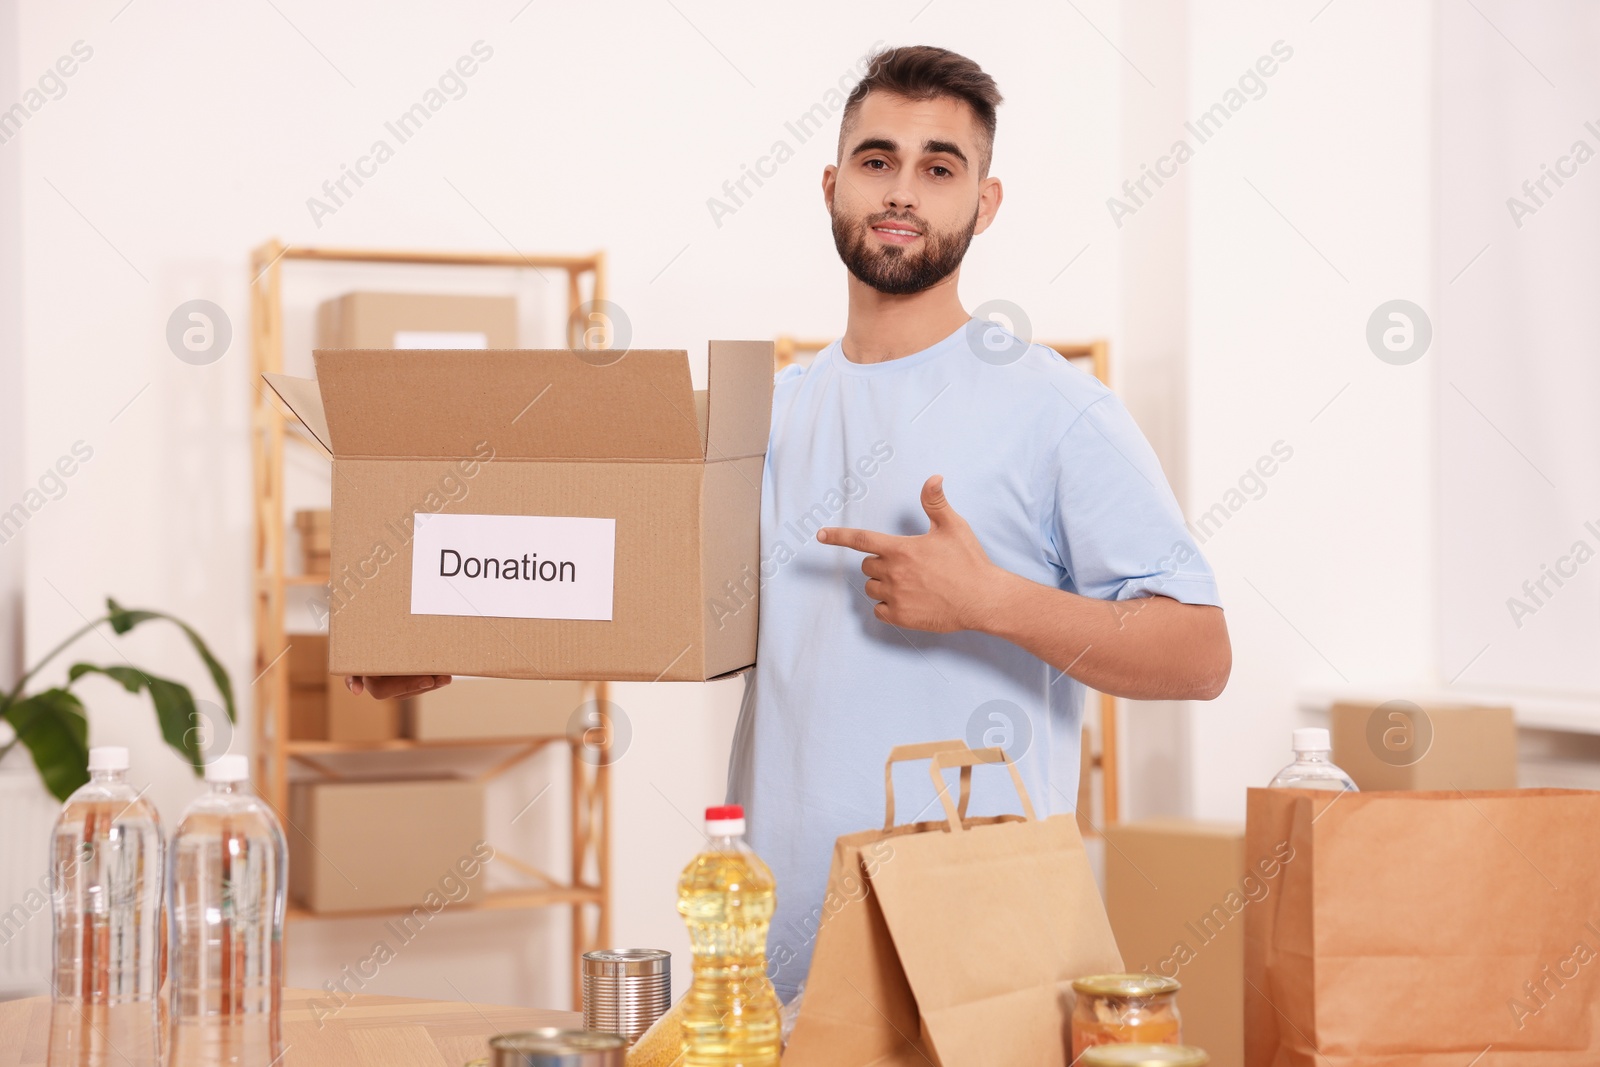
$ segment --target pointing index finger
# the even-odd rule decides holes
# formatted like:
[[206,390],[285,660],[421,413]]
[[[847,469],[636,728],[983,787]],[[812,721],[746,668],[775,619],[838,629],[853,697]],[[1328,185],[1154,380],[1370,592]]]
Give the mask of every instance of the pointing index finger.
[[818,541],[828,544],[840,546],[875,555],[880,555],[898,540],[895,536],[868,530],[853,528],[821,528],[817,534]]

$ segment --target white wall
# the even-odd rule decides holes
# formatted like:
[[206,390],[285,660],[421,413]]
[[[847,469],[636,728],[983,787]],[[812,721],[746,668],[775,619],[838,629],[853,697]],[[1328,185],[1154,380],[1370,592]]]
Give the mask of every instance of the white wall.
[[1225,0],[1190,5],[1190,115],[1202,113],[1281,38],[1293,50],[1259,99],[1249,100],[1189,162],[1188,514],[1195,521],[1281,440],[1293,451],[1256,499],[1245,498],[1203,545],[1218,572],[1235,652],[1232,680],[1219,700],[1193,706],[1193,815],[1241,819],[1247,784],[1264,784],[1286,760],[1297,690],[1311,684],[1398,684],[1431,680],[1433,659],[1433,376],[1438,350],[1403,368],[1377,360],[1365,343],[1365,324],[1374,307],[1396,297],[1434,308],[1432,6],[1363,0],[1290,4]]
[[[1083,21],[1115,29],[1116,3],[1017,4],[997,20],[991,6],[950,1],[888,9],[835,2],[758,16],[735,3],[487,4],[132,4],[65,5],[23,2],[16,46],[23,80],[33,80],[81,39],[94,53],[2,152],[20,165],[23,359],[27,401],[25,471],[41,469],[83,439],[95,454],[29,525],[27,647],[38,654],[110,595],[184,616],[213,641],[243,691],[251,679],[247,250],[271,236],[298,244],[610,253],[612,294],[629,312],[637,345],[687,348],[699,365],[708,338],[832,333],[842,328],[844,289],[820,194],[820,168],[833,158],[835,130],[812,139],[719,228],[705,202],[786,134],[785,123],[821,101],[873,42],[946,44],[980,61],[1006,92],[994,168],[1008,188],[999,223],[974,243],[962,292],[968,307],[1001,296],[1027,307],[1037,336],[1069,340],[1118,331],[1118,252],[1106,233],[1103,197],[1117,179],[1119,57]],[[735,685],[619,687],[636,734],[616,773],[615,942],[670,947],[684,963],[688,947],[673,907],[673,879],[696,845],[697,809],[719,799],[738,689]],[[375,991],[557,1005],[566,1003],[564,914],[463,915],[407,949],[369,988]],[[478,39],[495,50],[467,87],[318,229],[305,205]],[[104,685],[85,685],[96,741],[129,744],[165,818],[173,821],[197,785],[159,742],[149,708]],[[315,986],[369,951],[379,923],[347,920],[291,928],[290,983]],[[213,299],[232,317],[234,347],[215,365],[190,367],[165,348],[167,315],[190,298]],[[75,654],[197,680],[194,662],[174,636],[150,629],[121,640],[85,639]],[[544,762],[508,784],[492,803],[500,818],[560,772]],[[335,276],[292,268],[290,306],[301,311],[342,285]],[[540,803],[549,842],[562,834],[561,805]],[[1092,237],[1092,248],[1064,272],[1069,256]]]
[[[18,155],[0,146],[0,501],[5,509],[23,496],[25,431],[23,416],[21,337],[21,207],[18,189],[20,170]],[[26,751],[19,746],[0,761],[0,856],[10,844],[35,840],[49,810],[36,786],[36,774]],[[0,685],[9,689],[18,674],[23,641],[23,599],[25,536],[12,537],[0,526],[0,669]],[[24,927],[0,927],[0,998],[33,991],[38,986],[38,973],[50,954],[47,923],[32,915]],[[17,94],[17,6],[14,0],[0,0],[0,100],[13,100]],[[25,900],[29,890],[37,890],[40,868],[0,864],[0,913],[9,912],[13,903]],[[0,721],[0,745],[14,736],[9,724]]]
[[1600,732],[1600,561],[1600,428],[1593,413],[1600,394],[1600,308],[1595,299],[1600,261],[1593,239],[1600,217],[1600,110],[1594,109],[1600,77],[1592,60],[1600,15],[1593,5],[1563,2],[1532,8],[1504,3],[1486,7],[1487,18],[1452,5],[1441,10],[1440,210],[1452,223],[1440,234],[1438,267],[1446,358],[1440,365],[1440,678],[1462,689],[1502,687],[1524,693],[1570,693],[1587,699],[1589,731]]
[[[21,331],[21,242],[20,161],[16,152],[0,151],[0,500],[8,505],[23,495],[25,429],[23,419]],[[17,539],[0,544],[0,679],[13,678],[17,669],[21,647],[21,601],[24,541]],[[0,0],[0,99],[13,100],[17,94],[16,0]]]
[[[1189,199],[1187,171],[1180,171],[1141,205],[1135,215],[1114,217],[1108,206],[1102,208],[1098,237],[1114,242],[1120,255],[1122,300],[1118,344],[1112,359],[1112,382],[1162,460],[1165,472],[1181,506],[1189,501],[1184,450],[1188,432],[1186,414]],[[1127,202],[1120,182],[1141,178],[1145,167],[1165,153],[1187,116],[1189,49],[1186,0],[1123,5],[1118,47],[1130,58],[1121,65],[1121,136],[1115,182],[1102,195]],[[1190,759],[1192,718],[1186,702],[1122,702],[1120,708],[1126,802],[1122,815],[1128,820],[1187,812],[1193,788]]]

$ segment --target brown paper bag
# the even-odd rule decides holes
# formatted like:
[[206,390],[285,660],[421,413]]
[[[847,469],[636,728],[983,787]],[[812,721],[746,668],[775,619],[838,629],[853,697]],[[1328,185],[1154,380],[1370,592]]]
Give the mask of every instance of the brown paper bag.
[[1566,790],[1334,793],[1284,789],[1249,790],[1246,865],[1280,864],[1268,895],[1246,906],[1245,1067],[1594,1067],[1600,1059],[1600,792]]
[[[979,1067],[1001,1064],[1064,1065],[1069,1059],[1072,978],[1120,971],[1123,966],[1073,816],[1037,819],[1019,775],[998,747],[973,751],[954,741],[895,748],[886,765],[886,827],[841,837],[836,844],[823,918],[795,1030],[784,1056],[785,1067],[884,1067],[914,1064]],[[947,817],[941,821],[894,826],[893,763],[931,757],[930,772]],[[977,763],[1005,765],[1018,792],[1023,815],[966,818],[972,768]],[[942,771],[961,768],[959,801],[951,798]]]

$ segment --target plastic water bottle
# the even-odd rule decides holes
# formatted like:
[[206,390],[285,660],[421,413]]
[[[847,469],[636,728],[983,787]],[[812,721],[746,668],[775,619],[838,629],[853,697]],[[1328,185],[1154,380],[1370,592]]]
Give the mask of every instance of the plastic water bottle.
[[706,809],[707,848],[686,867],[679,881],[678,909],[688,927],[693,953],[693,979],[686,1001],[682,1024],[686,1040],[686,1067],[777,1067],[780,1051],[780,1005],[766,970],[765,944],[775,905],[775,882],[769,867],[745,845],[743,808],[735,805]]
[[163,842],[158,813],[127,781],[129,759],[126,747],[95,747],[89,752],[90,781],[67,798],[52,834],[50,879],[55,936],[51,1020],[47,1060],[50,1067],[154,1067],[160,1059],[159,1009]]
[[172,1044],[171,1067],[268,1067],[281,1056],[282,935],[287,878],[284,832],[270,808],[246,791],[249,764],[243,755],[222,755],[206,767],[209,790],[186,807],[173,839],[169,867]]
[[1274,788],[1283,787],[1309,789],[1358,791],[1357,786],[1348,774],[1330,760],[1331,746],[1329,730],[1323,728],[1302,728],[1293,731],[1294,761],[1278,773],[1269,785]]

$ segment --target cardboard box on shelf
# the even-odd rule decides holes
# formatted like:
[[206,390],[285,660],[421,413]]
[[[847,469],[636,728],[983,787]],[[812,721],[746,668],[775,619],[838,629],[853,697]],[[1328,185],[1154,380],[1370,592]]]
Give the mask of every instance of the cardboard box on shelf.
[[426,907],[429,893],[456,903],[482,892],[482,866],[494,853],[484,843],[484,790],[480,782],[449,779],[411,781],[325,781],[292,783],[290,796],[289,859],[290,895],[295,902],[317,913],[355,912],[395,908]]
[[295,527],[299,537],[303,573],[310,575],[325,575],[329,573],[331,539],[330,512],[326,509],[303,509],[295,512]]
[[290,676],[289,735],[290,740],[315,740],[349,742],[389,740],[400,737],[406,701],[394,700],[378,701],[367,695],[357,695],[349,691],[342,676],[329,675],[327,668],[328,637],[316,634],[289,634],[288,668]]
[[336,674],[444,674],[526,679],[707,680],[754,664],[760,570],[760,488],[770,418],[773,343],[759,341],[711,341],[708,390],[696,395],[683,350],[414,352],[399,362],[383,350],[316,351],[317,380],[266,375],[271,386],[334,457],[329,669]]
[[291,687],[314,688],[324,687],[329,677],[328,664],[328,637],[324,634],[289,633],[285,636],[290,646],[286,657]]
[[294,741],[328,741],[328,695],[326,687],[291,686],[289,700],[288,739]]
[[1215,1064],[1240,1064],[1243,1060],[1244,970],[1244,910],[1276,888],[1276,881],[1258,870],[1246,871],[1244,825],[1165,819],[1106,826],[1106,908],[1127,969],[1167,975],[1183,984],[1177,999],[1186,1043],[1206,1049]]
[[471,678],[455,678],[448,686],[416,695],[408,701],[404,716],[404,736],[417,740],[457,740],[461,739],[566,736],[586,697],[582,682]]
[[514,297],[392,292],[352,292],[321,303],[317,315],[317,348],[334,349],[511,349],[517,345],[517,305]]
[[1517,750],[1514,714],[1511,706],[1421,705],[1403,701],[1381,703],[1343,702],[1334,704],[1329,714],[1333,761],[1349,774],[1361,790],[1481,790],[1517,788]]
[[326,687],[291,686],[289,709],[289,740],[301,741],[370,742],[400,738],[408,700],[376,700],[369,696],[352,694],[340,679],[334,677]]
[[405,701],[392,699],[378,700],[366,694],[357,695],[349,690],[342,678],[334,677],[329,679],[326,690],[327,712],[327,741],[358,742],[393,740],[400,737]]

